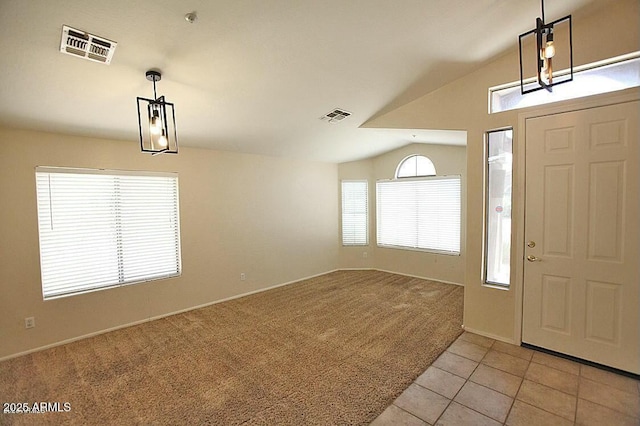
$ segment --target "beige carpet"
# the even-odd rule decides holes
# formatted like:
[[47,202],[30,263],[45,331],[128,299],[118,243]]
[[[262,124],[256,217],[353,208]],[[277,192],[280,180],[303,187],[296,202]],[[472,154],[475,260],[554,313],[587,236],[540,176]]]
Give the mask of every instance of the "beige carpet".
[[177,424],[217,424],[226,425],[249,424],[368,424],[380,413],[461,333],[463,296],[462,287],[374,271],[340,271],[261,293],[98,336],[0,363],[0,398],[2,402],[70,402],[71,412],[26,415],[0,414],[0,424]]

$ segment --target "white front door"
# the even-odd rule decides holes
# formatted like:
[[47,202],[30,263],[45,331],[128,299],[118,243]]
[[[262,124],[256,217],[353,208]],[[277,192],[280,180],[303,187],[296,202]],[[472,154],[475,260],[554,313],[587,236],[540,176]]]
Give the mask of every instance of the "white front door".
[[638,118],[640,114],[640,103],[635,101],[534,118],[526,119],[526,187],[523,316],[523,342],[634,373],[640,375],[640,353],[639,194],[640,190]]

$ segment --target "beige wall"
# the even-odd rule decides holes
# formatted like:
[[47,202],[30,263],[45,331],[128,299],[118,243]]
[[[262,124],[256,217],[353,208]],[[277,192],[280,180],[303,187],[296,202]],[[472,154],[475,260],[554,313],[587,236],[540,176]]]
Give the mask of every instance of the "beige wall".
[[[462,284],[464,279],[464,221],[465,209],[464,200],[462,205],[461,256],[436,254],[420,251],[402,250],[376,247],[376,208],[375,197],[377,180],[393,178],[398,164],[409,155],[418,154],[427,156],[432,160],[439,175],[462,175],[462,193],[465,191],[465,182],[466,152],[465,147],[425,144],[412,144],[368,160],[339,164],[339,176],[340,180],[357,179],[366,179],[369,183],[370,232],[368,247],[341,247],[340,254],[341,267],[356,267],[380,269],[453,283]],[[367,252],[367,257],[363,258],[363,252]]]
[[[514,290],[504,291],[482,286],[483,168],[483,135],[486,130],[513,125],[517,139],[517,111],[487,115],[487,87],[518,80],[518,62],[515,50],[471,74],[368,123],[368,127],[397,128],[454,129],[467,131],[465,191],[466,243],[461,257],[443,256],[375,248],[375,218],[372,214],[369,257],[362,258],[362,248],[339,247],[339,179],[369,178],[370,191],[375,191],[375,180],[390,177],[399,160],[410,153],[422,153],[433,158],[441,174],[434,146],[416,145],[369,160],[335,165],[184,148],[178,156],[151,157],[138,153],[138,144],[0,129],[0,353],[0,357],[157,316],[317,274],[340,267],[374,267],[409,274],[465,283],[465,326],[507,340],[515,339],[516,301]],[[43,302],[40,287],[34,168],[38,165],[140,170],[178,171],[180,178],[181,223],[183,275],[179,278],[163,280]],[[577,65],[640,50],[638,0],[599,1],[586,12],[574,13],[574,56]],[[23,321],[26,316],[36,317],[36,328],[25,331]],[[247,273],[247,281],[239,281],[240,272]],[[458,167],[462,162],[447,155]],[[375,203],[372,195],[370,207],[374,211]],[[514,205],[515,216],[522,206]],[[516,138],[516,150],[523,149]]]
[[[367,123],[367,127],[467,130],[467,188],[465,292],[465,328],[508,341],[517,340],[517,327],[516,290],[514,286],[508,291],[482,286],[483,178],[484,169],[483,138],[487,130],[510,126],[514,128],[516,156],[523,149],[522,142],[518,140],[518,110],[489,115],[487,111],[487,92],[490,87],[518,80],[519,76],[517,45],[517,34],[514,34],[514,50],[472,73],[454,82]],[[574,61],[577,66],[640,50],[639,15],[639,2],[635,0],[600,1],[585,11],[574,13]],[[514,229],[519,226],[517,218],[523,206],[514,203]],[[511,281],[515,283],[515,275],[518,271],[513,268]],[[520,171],[515,169],[516,180]],[[532,28],[536,17],[532,17]]]
[[[240,294],[330,271],[338,268],[338,197],[336,165],[215,151],[181,148],[179,154],[153,157],[139,153],[137,142],[110,141],[14,130],[0,129],[0,281],[0,358],[43,346],[181,310]],[[34,167],[39,165],[134,170],[177,171],[179,180],[183,272],[181,277],[138,284],[43,302],[41,293]],[[35,316],[36,328],[24,329],[24,317]],[[246,273],[246,281],[239,281],[241,271]]]

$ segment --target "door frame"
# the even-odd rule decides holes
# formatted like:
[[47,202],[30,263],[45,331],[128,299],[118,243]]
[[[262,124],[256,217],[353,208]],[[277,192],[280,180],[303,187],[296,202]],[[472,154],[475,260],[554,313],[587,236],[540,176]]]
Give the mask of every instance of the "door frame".
[[526,158],[525,154],[526,142],[526,123],[528,119],[588,109],[640,100],[640,88],[636,87],[616,92],[597,95],[527,108],[518,114],[518,124],[513,147],[515,159],[514,164],[514,177],[513,216],[515,224],[512,228],[513,235],[512,239],[513,245],[512,254],[514,273],[515,306],[514,339],[517,346],[522,343],[524,276],[526,205]]

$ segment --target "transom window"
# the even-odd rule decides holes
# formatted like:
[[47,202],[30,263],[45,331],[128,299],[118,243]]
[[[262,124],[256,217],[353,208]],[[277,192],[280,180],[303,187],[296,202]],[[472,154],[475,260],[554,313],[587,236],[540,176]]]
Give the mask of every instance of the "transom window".
[[427,157],[420,155],[411,155],[400,162],[396,170],[396,178],[420,177],[425,176],[436,176],[436,170],[432,161]]
[[[640,52],[630,54],[608,60],[574,68],[574,76],[573,81],[553,87],[553,92],[542,90],[524,95],[521,94],[520,82],[516,82],[489,89],[490,113],[494,113],[583,97],[602,93],[606,93],[640,86]],[[569,73],[568,70],[559,70],[553,74],[559,76]]]

